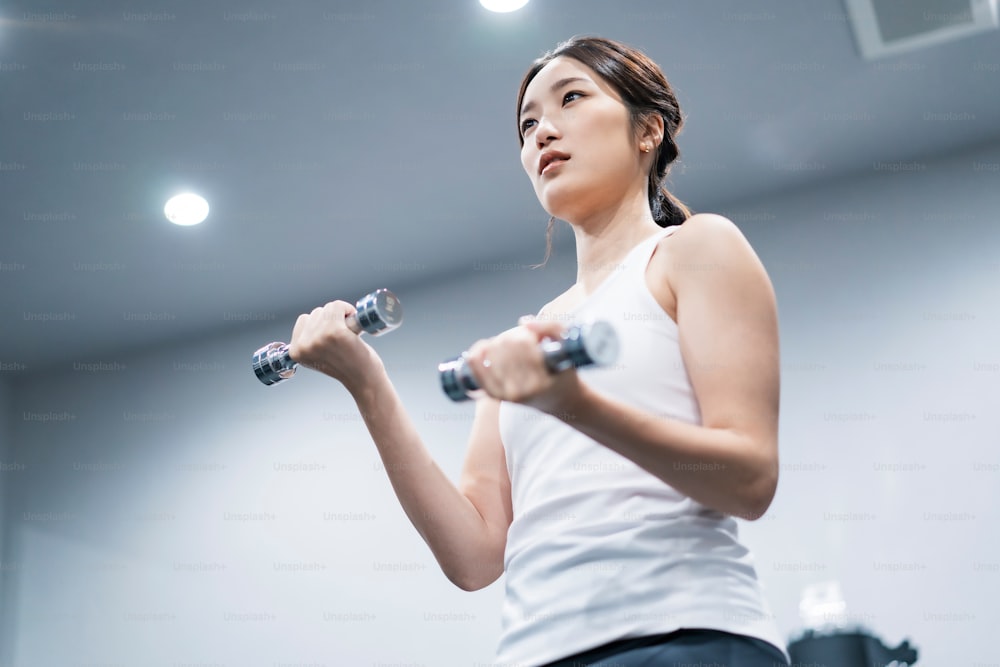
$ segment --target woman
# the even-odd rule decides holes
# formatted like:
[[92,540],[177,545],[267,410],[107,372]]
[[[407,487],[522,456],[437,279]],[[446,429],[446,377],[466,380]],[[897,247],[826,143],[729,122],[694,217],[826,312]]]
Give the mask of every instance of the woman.
[[[775,298],[767,273],[740,231],[721,215],[692,215],[660,185],[678,154],[675,138],[683,122],[675,97],[658,66],[640,52],[608,39],[572,38],[536,61],[523,79],[517,103],[521,161],[545,210],[573,226],[579,269],[576,284],[517,327],[469,348],[469,364],[486,395],[479,399],[459,485],[453,485],[428,455],[373,349],[343,325],[354,307],[338,300],[299,318],[292,334],[291,357],[341,381],[354,396],[405,511],[452,582],[467,591],[484,588],[506,572],[506,595],[497,661],[504,665],[675,665],[684,663],[773,667],[787,664],[787,655],[757,581],[751,555],[738,540],[735,518],[758,519],[773,500],[778,474],[779,353]],[[558,336],[568,321],[589,319],[612,320],[621,340],[621,358],[611,367],[550,374],[543,364],[538,342]]]

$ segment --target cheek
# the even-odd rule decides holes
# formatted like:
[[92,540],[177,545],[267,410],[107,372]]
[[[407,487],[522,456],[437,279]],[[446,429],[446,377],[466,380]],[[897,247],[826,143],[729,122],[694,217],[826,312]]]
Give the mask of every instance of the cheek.
[[617,144],[614,150],[620,150],[627,147],[630,134],[630,128],[628,116],[622,108],[607,104],[585,119],[581,117],[581,123],[585,123],[589,133],[604,142],[606,148],[611,147],[606,144]]
[[522,151],[520,158],[522,166],[529,178],[534,179],[534,173],[537,157],[537,156],[532,155],[530,151]]

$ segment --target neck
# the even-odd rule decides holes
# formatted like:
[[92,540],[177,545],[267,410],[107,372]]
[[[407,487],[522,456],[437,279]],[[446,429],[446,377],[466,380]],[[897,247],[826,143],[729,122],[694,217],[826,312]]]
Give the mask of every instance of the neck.
[[639,243],[661,229],[653,219],[645,193],[639,193],[615,203],[612,207],[594,213],[586,218],[572,224],[575,235],[577,254],[577,285],[588,295],[610,274],[616,269],[616,265]]

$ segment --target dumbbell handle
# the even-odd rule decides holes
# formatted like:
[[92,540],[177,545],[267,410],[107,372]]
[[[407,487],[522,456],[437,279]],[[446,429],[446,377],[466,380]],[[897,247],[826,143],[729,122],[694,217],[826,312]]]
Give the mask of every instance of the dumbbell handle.
[[[572,367],[581,367],[591,365],[603,366],[613,363],[617,358],[619,350],[619,341],[614,329],[607,321],[598,321],[588,324],[579,324],[568,327],[559,340],[545,340],[540,345],[546,367],[554,374]],[[470,399],[469,393],[480,388],[467,363],[467,352],[460,356],[441,363],[438,368],[443,391],[455,402]]]
[[[378,336],[396,329],[402,322],[402,307],[397,297],[388,289],[380,289],[365,296],[355,304],[356,312],[344,319],[347,327],[356,334],[368,333],[373,336]],[[272,385],[292,377],[299,364],[290,358],[289,344],[281,342],[273,342],[258,349],[252,357],[252,367],[258,379],[265,385]]]

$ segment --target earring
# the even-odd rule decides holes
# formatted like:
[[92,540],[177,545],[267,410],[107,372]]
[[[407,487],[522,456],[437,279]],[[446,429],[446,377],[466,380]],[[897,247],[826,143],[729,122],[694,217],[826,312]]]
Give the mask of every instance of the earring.
[[643,153],[648,153],[649,151],[650,150],[648,145],[644,144],[643,144],[641,148]]

